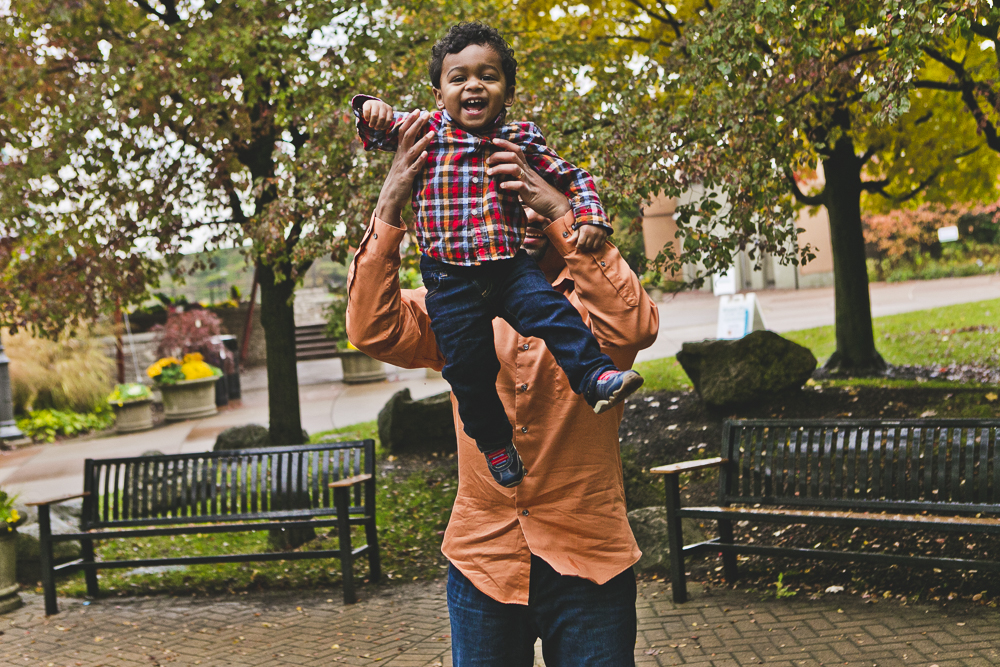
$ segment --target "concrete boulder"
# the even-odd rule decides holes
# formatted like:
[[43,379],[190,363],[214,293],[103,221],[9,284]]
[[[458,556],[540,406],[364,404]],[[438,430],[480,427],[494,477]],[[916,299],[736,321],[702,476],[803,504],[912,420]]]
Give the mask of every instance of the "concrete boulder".
[[[666,511],[665,507],[647,507],[634,510],[628,513],[628,520],[642,555],[635,567],[637,572],[655,572],[666,571],[669,567],[670,560]],[[705,541],[706,538],[696,520],[686,517],[682,522],[684,545],[690,545]]]
[[801,388],[816,368],[817,362],[811,351],[770,331],[755,331],[738,340],[708,340],[700,342],[684,343],[676,358],[691,380],[695,389],[704,401],[710,405],[720,407],[732,406],[767,400],[785,392]]
[[412,399],[409,389],[403,389],[390,398],[378,415],[378,431],[382,446],[385,450],[396,455],[409,453],[428,454],[433,452],[454,451],[456,444],[456,435],[450,393],[444,393],[419,400]]

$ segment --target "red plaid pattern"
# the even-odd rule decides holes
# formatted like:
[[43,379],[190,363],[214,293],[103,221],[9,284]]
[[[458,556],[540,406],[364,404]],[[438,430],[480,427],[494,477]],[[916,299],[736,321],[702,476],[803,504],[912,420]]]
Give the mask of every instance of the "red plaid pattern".
[[[563,159],[546,145],[544,137],[536,125],[524,122],[504,124],[505,111],[497,118],[493,130],[481,136],[469,133],[455,125],[446,111],[441,110],[431,113],[428,129],[436,133],[428,149],[427,167],[414,184],[412,203],[416,216],[416,235],[421,250],[438,261],[456,265],[473,265],[512,257],[523,243],[526,221],[517,194],[498,188],[503,177],[488,177],[486,159],[495,147],[485,139],[502,138],[520,146],[530,167],[569,198],[577,224],[596,224],[612,232],[591,175]],[[395,113],[396,126],[387,131],[374,131],[363,121],[362,111],[363,103],[373,97],[358,94],[352,101],[359,136],[366,150],[396,151],[398,123],[405,114]]]

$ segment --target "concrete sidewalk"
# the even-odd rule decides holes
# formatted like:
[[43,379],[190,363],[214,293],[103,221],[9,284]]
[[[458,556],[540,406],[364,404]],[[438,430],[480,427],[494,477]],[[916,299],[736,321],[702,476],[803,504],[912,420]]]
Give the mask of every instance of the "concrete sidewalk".
[[[345,607],[337,590],[205,597],[102,598],[86,606],[83,600],[60,600],[62,613],[45,619],[40,595],[27,595],[25,607],[0,618],[0,665],[115,667],[164,665],[248,666],[253,665],[390,665],[396,667],[451,666],[450,629],[443,581],[361,588],[362,602]],[[867,604],[856,596],[826,595],[816,601],[802,596],[783,600],[763,599],[761,595],[720,591],[695,593],[689,603],[674,605],[667,584],[641,581],[637,603],[639,633],[634,656],[638,665],[668,665],[816,667],[833,664],[848,667],[986,667],[1000,663],[1000,612],[983,607],[954,609],[928,606],[905,606],[894,600]],[[544,664],[536,645],[536,665]]]

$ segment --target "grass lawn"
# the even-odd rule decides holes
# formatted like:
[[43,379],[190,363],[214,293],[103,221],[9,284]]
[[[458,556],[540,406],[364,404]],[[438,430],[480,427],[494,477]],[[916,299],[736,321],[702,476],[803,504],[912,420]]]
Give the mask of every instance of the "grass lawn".
[[[980,366],[995,366],[1000,364],[1000,299],[996,299],[883,317],[874,319],[876,346],[887,362],[894,365],[943,366],[951,364],[966,364]],[[644,391],[685,391],[691,389],[690,381],[674,357],[639,363],[634,366],[645,378]],[[811,349],[821,366],[836,348],[834,326],[827,326],[784,333],[783,336]]]

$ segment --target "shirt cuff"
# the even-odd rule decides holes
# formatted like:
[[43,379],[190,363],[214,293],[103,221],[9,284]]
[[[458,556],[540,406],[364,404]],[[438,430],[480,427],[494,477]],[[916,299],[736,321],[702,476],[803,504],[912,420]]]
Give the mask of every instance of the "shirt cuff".
[[575,220],[575,216],[572,210],[555,220],[545,228],[544,232],[560,255],[564,257],[576,250],[576,245],[571,239],[574,233],[573,227]]
[[373,214],[367,242],[369,252],[381,257],[399,257],[399,248],[405,235],[406,227],[398,227],[387,223],[378,218]]

